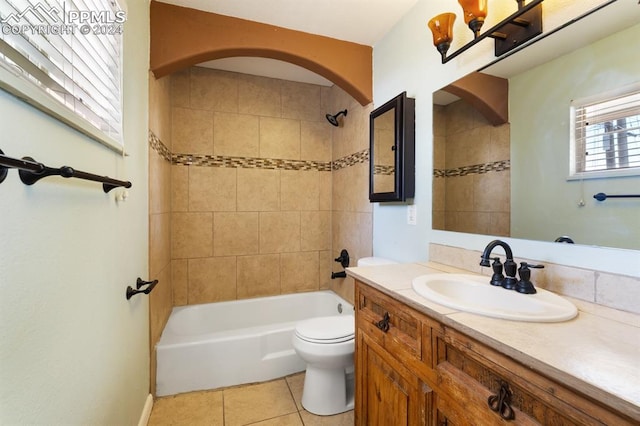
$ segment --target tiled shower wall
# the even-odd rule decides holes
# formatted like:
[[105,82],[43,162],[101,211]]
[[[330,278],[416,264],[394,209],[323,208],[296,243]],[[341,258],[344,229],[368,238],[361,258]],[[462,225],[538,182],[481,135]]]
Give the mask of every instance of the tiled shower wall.
[[[358,257],[371,255],[372,233],[371,207],[368,202],[368,107],[364,108],[340,89],[194,67],[170,77],[170,104],[171,178],[169,240],[173,289],[173,305],[194,304],[331,288],[348,299],[353,300],[353,286],[348,279],[330,280],[331,271],[341,271],[341,266],[333,261],[343,247],[350,251],[353,265]],[[331,127],[324,115],[345,108],[350,111],[339,128]],[[167,145],[161,140],[155,143],[160,151]],[[152,233],[164,235],[167,226]]]
[[149,171],[149,275],[150,279],[158,279],[159,283],[149,297],[151,373],[151,391],[155,392],[155,370],[156,360],[154,347],[160,336],[173,306],[173,293],[171,281],[170,231],[171,211],[171,158],[170,154],[171,142],[170,80],[167,76],[158,80],[150,73],[149,78],[149,124],[151,145],[148,151]]
[[[185,305],[324,289],[331,289],[353,303],[353,279],[331,279],[331,271],[342,271],[341,265],[333,261],[344,247],[350,252],[352,267],[359,257],[370,256],[372,251],[372,208],[368,201],[368,119],[371,106],[363,107],[341,89],[194,67],[158,80],[150,74],[150,133],[149,137],[150,215],[150,276],[161,281],[150,295],[150,326],[152,366],[152,393],[155,389],[155,347],[173,306]],[[348,113],[339,127],[332,127],[324,117],[346,108]]]
[[434,150],[433,229],[503,236],[510,236],[510,180],[509,123],[493,127],[475,108],[460,100],[445,106],[434,105]]
[[[372,206],[368,199],[369,187],[369,115],[373,108],[373,104],[363,107],[337,86],[332,86],[330,93],[330,112],[334,114],[344,109],[348,110],[347,116],[342,118],[342,127],[338,128],[333,127],[333,160],[332,233],[332,258],[337,257],[342,249],[347,249],[350,255],[350,266],[355,266],[358,258],[371,256],[373,241],[373,225]],[[354,302],[354,279],[349,277],[345,279],[330,280],[329,286],[332,290],[350,302]],[[337,272],[343,270],[339,263],[331,262],[330,269]]]

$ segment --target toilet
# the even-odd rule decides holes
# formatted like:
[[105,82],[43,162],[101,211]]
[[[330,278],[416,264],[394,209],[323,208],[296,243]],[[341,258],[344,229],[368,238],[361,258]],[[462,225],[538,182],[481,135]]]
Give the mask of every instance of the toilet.
[[[296,352],[307,364],[302,397],[302,406],[309,412],[318,415],[334,415],[350,410],[354,408],[354,362],[355,340],[355,317],[351,314],[338,315],[312,318],[297,323],[293,339],[293,346]],[[358,260],[358,266],[369,266],[396,263],[386,259],[369,257]]]

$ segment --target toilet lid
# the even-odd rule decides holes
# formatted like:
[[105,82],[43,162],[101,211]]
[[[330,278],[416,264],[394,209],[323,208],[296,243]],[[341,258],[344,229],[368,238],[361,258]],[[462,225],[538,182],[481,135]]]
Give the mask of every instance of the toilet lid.
[[302,321],[297,324],[295,331],[297,336],[304,340],[315,343],[339,343],[354,339],[355,327],[355,320],[353,315],[339,315],[337,316],[317,317]]

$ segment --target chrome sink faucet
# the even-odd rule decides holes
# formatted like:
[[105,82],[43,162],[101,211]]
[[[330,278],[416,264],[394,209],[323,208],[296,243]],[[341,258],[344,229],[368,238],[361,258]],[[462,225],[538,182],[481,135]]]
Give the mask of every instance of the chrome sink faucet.
[[[515,289],[518,280],[515,277],[517,269],[517,264],[513,259],[513,254],[509,245],[505,242],[501,240],[492,240],[485,248],[481,257],[480,265],[487,267],[492,266],[494,274],[493,275],[490,283],[493,285],[499,285],[506,289]],[[506,258],[504,265],[505,278],[502,274],[503,266],[499,258],[490,258],[492,250],[498,246],[503,248],[505,252]],[[494,260],[493,265],[489,263],[490,259]]]

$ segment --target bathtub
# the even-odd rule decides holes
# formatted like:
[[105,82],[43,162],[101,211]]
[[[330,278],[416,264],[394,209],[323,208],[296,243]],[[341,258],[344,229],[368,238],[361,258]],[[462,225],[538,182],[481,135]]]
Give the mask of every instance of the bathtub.
[[160,396],[269,380],[304,371],[306,366],[293,349],[292,341],[295,325],[298,321],[313,317],[335,315],[354,315],[354,310],[352,305],[331,291],[311,292],[180,307],[174,308],[164,329],[160,340],[156,346],[157,363],[156,394]]

